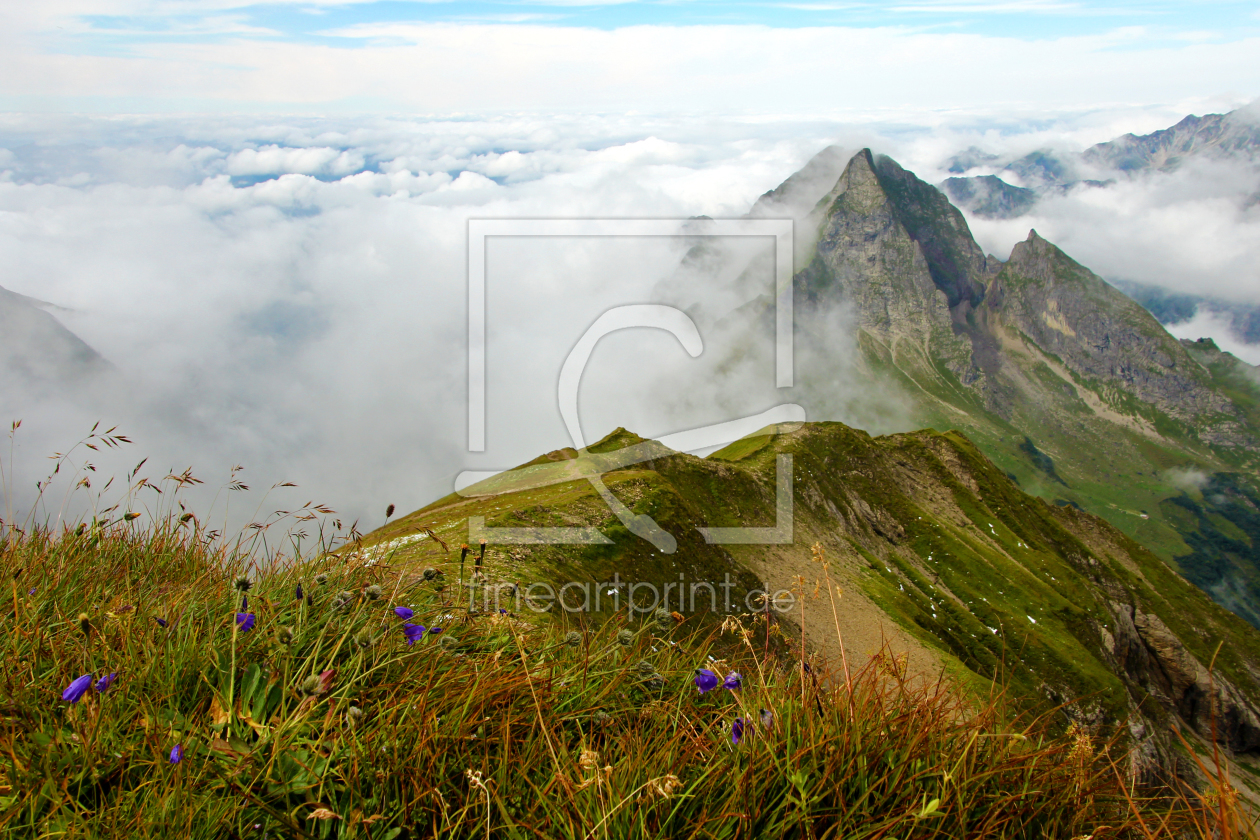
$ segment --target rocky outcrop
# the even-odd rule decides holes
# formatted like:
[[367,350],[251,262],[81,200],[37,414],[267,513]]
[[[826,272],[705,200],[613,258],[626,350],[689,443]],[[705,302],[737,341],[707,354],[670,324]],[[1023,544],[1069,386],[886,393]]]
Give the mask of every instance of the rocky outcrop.
[[[990,289],[985,302],[1000,321],[1027,337],[1043,352],[1051,353],[1082,380],[1117,386],[1124,392],[1170,416],[1189,423],[1207,414],[1233,415],[1237,411],[1226,397],[1211,388],[1205,370],[1144,308],[1076,262],[1032,230],[1025,241],[1017,244]],[[1239,444],[1249,442],[1250,435],[1236,435]]]
[[1111,606],[1116,620],[1110,642],[1113,654],[1125,673],[1160,703],[1172,710],[1205,738],[1216,737],[1217,741],[1236,753],[1260,753],[1260,712],[1239,689],[1219,674],[1214,674],[1197,659],[1158,615],[1113,602]]

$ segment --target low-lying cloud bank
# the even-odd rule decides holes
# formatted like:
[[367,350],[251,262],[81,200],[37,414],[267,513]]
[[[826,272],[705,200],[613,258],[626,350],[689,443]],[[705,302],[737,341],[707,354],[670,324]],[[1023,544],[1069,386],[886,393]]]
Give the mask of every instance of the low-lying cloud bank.
[[[0,128],[0,286],[68,309],[53,314],[117,367],[114,376],[57,392],[6,383],[0,420],[20,418],[14,498],[25,504],[50,452],[68,447],[99,418],[137,439],[131,452],[95,455],[98,473],[122,475],[147,454],[149,476],[191,465],[208,484],[197,503],[208,506],[235,463],[255,489],[290,480],[301,488],[278,490],[261,505],[290,508],[312,498],[373,526],[388,502],[408,511],[450,491],[458,470],[504,468],[569,443],[556,405],[556,378],[564,358],[585,329],[608,307],[654,301],[659,285],[677,272],[683,240],[501,239],[487,245],[487,451],[467,453],[467,225],[469,218],[641,218],[736,217],[828,143],[886,151],[931,181],[946,152],[983,142],[1005,149],[1052,141],[1079,148],[1172,114],[1131,111],[1067,115],[1034,124],[970,117],[848,126],[829,120],[662,118],[641,115],[357,120],[9,117]],[[1250,282],[1260,251],[1256,212],[1235,202],[1240,175],[1208,167],[1045,203],[1032,221],[1041,233],[1102,274],[1231,290],[1235,298],[1260,303],[1260,282]],[[755,349],[721,366],[690,358],[666,332],[639,330],[608,337],[598,346],[581,384],[584,431],[589,441],[620,425],[652,437],[763,410],[783,398],[773,387],[773,353]],[[808,343],[798,348],[798,385],[816,390],[815,408],[834,418],[885,431],[899,424],[895,395],[864,395],[851,380],[825,378],[830,362]],[[1031,225],[974,222],[983,246],[1003,257]],[[718,317],[737,303],[699,287],[687,291]],[[230,526],[250,520],[261,493],[225,514]],[[715,333],[708,360],[729,352]],[[835,312],[831,330],[845,330],[844,312]]]

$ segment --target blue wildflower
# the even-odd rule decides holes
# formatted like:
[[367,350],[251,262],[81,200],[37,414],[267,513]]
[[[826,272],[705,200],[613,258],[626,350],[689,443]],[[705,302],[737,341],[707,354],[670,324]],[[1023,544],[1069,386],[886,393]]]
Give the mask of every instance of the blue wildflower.
[[36,591],[36,587],[32,587],[28,592],[28,596],[32,596],[34,595]]
[[698,669],[694,682],[702,695],[716,687],[720,683],[719,679],[715,673],[708,669]]
[[182,760],[184,752],[182,745],[178,744],[171,749],[169,756],[169,763],[173,764],[179,764]]
[[246,632],[252,629],[255,624],[256,618],[253,613],[236,613],[236,622],[242,632]]
[[726,677],[722,684],[723,687],[729,690],[734,690],[742,688],[742,676],[737,672],[730,672]]
[[412,609],[405,607],[396,607],[393,611],[398,617],[405,620],[409,620],[413,617],[414,613]]
[[303,598],[304,593],[302,587],[300,583],[297,583],[295,590],[296,596],[296,600],[300,602]]
[[765,709],[760,709],[760,719],[764,728],[768,729],[772,728],[773,724],[774,716],[772,711]]
[[403,633],[409,646],[421,639],[426,631],[424,626],[406,623],[402,627]]
[[81,676],[74,680],[62,693],[62,700],[71,703],[76,703],[91,686],[93,679],[93,675],[89,673]]
[[738,745],[741,741],[745,733],[745,719],[741,717],[734,720],[731,733],[732,743]]
[[155,620],[159,626],[164,628],[168,626],[168,622],[164,619],[159,617],[155,617],[154,621]]
[[241,611],[243,612],[248,611],[248,596],[243,594],[242,599]]
[[96,682],[95,686],[97,693],[102,693],[107,690],[117,677],[117,672],[107,675]]
[[444,631],[441,626],[437,626],[430,628],[428,632],[431,634],[438,634]]

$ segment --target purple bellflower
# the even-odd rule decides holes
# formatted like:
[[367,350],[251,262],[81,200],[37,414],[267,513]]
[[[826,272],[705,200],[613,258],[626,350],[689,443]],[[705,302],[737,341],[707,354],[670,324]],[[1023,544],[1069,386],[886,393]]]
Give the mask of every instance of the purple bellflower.
[[742,675],[737,672],[730,672],[726,677],[722,684],[723,687],[729,690],[736,690],[742,688]]
[[404,620],[409,620],[413,617],[414,613],[412,609],[405,607],[396,607],[393,611],[398,617]]
[[738,745],[741,741],[745,733],[746,722],[743,717],[734,719],[731,732],[732,743]]
[[414,645],[415,642],[421,639],[426,631],[424,626],[406,623],[402,627],[404,636],[409,646]]
[[253,613],[236,613],[236,622],[239,627],[241,632],[245,632],[249,631],[255,626],[256,618]]
[[719,685],[719,680],[716,674],[712,671],[708,669],[698,669],[694,682],[701,694],[706,693]]
[[97,681],[95,685],[96,690],[98,693],[102,693],[106,691],[116,679],[118,673],[111,673]]
[[62,693],[62,700],[71,703],[76,703],[91,686],[93,681],[93,675],[89,673],[81,676],[74,680]]
[[184,752],[182,745],[178,744],[171,749],[169,756],[169,763],[173,764],[179,764],[182,760]]

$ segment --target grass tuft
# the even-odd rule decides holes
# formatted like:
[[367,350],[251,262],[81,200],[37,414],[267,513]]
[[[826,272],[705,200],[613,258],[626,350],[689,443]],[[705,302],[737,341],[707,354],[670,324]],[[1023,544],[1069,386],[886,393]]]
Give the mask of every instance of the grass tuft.
[[[17,532],[0,550],[0,578],[7,582],[0,653],[4,698],[0,712],[0,826],[9,836],[106,837],[683,837],[1106,837],[1237,836],[1238,817],[1227,792],[1176,805],[1137,796],[1125,786],[1122,756],[1078,730],[1056,735],[1050,719],[1009,714],[1000,698],[980,705],[947,683],[912,680],[898,660],[887,654],[850,673],[763,652],[748,618],[730,617],[721,630],[698,635],[645,616],[641,624],[614,620],[581,633],[503,613],[468,614],[452,606],[446,582],[392,572],[387,564],[350,565],[334,554],[303,562],[260,564],[228,545],[206,540],[174,517],[142,529],[133,524]],[[695,679],[699,669],[744,675],[702,693]],[[93,682],[74,703],[62,696],[84,674]],[[246,578],[251,628],[237,616]],[[414,611],[404,623],[395,607]]]

